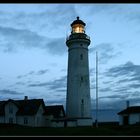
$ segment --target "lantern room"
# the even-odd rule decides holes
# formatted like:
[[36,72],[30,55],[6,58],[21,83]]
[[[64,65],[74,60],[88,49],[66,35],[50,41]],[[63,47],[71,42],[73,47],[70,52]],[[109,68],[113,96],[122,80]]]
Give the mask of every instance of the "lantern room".
[[80,17],[77,17],[77,20],[73,21],[72,25],[71,23],[72,31],[71,32],[72,34],[77,33],[85,33],[85,25],[86,25],[83,21],[78,18]]

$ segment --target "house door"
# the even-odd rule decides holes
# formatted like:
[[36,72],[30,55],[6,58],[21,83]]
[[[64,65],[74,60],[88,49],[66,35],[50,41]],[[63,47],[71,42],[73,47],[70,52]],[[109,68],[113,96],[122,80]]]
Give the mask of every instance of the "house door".
[[128,125],[129,116],[128,118],[128,116],[124,116],[123,119],[123,123],[124,125]]

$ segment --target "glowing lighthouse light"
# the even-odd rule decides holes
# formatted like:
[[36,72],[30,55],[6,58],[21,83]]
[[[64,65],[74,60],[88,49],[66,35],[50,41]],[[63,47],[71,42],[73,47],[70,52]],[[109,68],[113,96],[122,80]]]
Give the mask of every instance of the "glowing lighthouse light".
[[71,34],[72,33],[85,33],[85,23],[83,21],[79,20],[79,17],[76,18],[78,19],[71,24],[72,30]]

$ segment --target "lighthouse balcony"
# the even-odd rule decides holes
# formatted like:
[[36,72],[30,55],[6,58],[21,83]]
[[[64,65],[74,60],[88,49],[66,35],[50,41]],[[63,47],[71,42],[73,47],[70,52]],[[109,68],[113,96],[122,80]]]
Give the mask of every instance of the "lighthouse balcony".
[[77,39],[83,39],[90,40],[90,37],[87,35],[83,33],[74,33],[72,34],[66,38],[66,41]]

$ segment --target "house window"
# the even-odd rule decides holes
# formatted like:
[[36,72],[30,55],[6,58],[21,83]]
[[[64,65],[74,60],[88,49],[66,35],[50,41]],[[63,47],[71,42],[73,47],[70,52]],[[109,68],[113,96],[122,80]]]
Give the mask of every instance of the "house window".
[[24,124],[28,124],[28,119],[26,118],[24,118]]
[[80,54],[80,60],[83,60],[83,54]]
[[12,114],[13,114],[13,108],[11,107],[9,107],[9,113]]
[[9,119],[9,123],[12,124],[13,124],[13,118],[10,117]]

